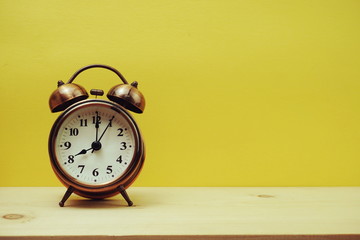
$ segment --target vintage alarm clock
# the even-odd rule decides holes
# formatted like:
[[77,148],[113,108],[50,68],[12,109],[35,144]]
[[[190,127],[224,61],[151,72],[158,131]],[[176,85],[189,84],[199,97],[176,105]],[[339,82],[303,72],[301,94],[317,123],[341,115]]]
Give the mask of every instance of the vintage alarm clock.
[[[145,100],[142,94],[137,88],[137,81],[129,84],[120,72],[110,66],[102,65],[89,65],[79,70],[71,77],[67,83],[58,82],[58,87],[50,96],[49,104],[52,112],[58,112],[63,111],[52,127],[49,139],[48,148],[52,167],[56,175],[67,189],[65,194],[59,204],[61,208],[72,193],[88,198],[99,199],[110,197],[120,193],[124,198],[129,206],[133,204],[125,190],[134,182],[144,163],[145,156],[144,143],[138,126],[128,111],[143,113],[145,105]],[[115,86],[110,89],[107,95],[108,100],[88,99],[89,95],[83,87],[72,82],[80,73],[91,68],[104,68],[117,74],[123,83]],[[97,96],[103,95],[103,91],[99,89],[92,89],[89,94]]]

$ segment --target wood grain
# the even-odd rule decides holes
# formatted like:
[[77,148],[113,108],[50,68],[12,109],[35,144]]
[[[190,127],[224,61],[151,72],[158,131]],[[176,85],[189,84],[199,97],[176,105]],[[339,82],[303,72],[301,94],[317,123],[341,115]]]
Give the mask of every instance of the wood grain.
[[66,190],[61,188],[0,188],[0,239],[45,239],[49,237],[56,239],[166,239],[172,240],[185,239],[327,239],[360,239],[360,187],[292,188],[158,188],[135,187],[131,188],[127,191],[135,204],[129,208],[125,201],[119,195],[110,199],[93,201],[72,195],[63,209],[58,206],[58,202]]

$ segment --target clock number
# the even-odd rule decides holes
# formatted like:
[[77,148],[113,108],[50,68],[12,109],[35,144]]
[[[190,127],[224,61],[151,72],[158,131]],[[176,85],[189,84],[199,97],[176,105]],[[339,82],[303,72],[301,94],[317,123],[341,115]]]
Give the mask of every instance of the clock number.
[[105,173],[110,174],[112,173],[112,166],[108,166],[106,170],[108,171]]
[[126,142],[121,142],[121,145],[120,150],[126,150],[127,147]]
[[93,124],[96,124],[97,121],[99,125],[100,123],[101,125],[101,117],[99,116],[93,116]]
[[80,127],[87,127],[87,119],[80,119]]
[[78,165],[78,168],[81,168],[80,173],[82,173],[85,167],[85,165]]
[[122,128],[118,128],[119,134],[116,136],[123,136],[123,133],[124,129]]
[[69,155],[68,158],[68,163],[70,163],[70,164],[74,162],[74,155]]
[[67,148],[64,150],[68,150],[71,146],[71,143],[67,141],[67,142],[64,143],[64,146]]
[[79,130],[76,128],[70,128],[70,136],[77,136],[79,134]]
[[116,161],[117,162],[122,163],[122,156],[120,155]]
[[92,173],[93,175],[94,176],[98,176],[99,175],[98,168],[95,168]]

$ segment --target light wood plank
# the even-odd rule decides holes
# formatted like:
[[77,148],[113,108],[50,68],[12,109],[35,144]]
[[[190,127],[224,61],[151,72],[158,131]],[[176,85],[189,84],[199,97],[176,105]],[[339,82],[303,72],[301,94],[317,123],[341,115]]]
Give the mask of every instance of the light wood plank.
[[21,237],[31,239],[51,236],[61,240],[76,236],[78,240],[86,236],[97,236],[96,239],[160,239],[291,239],[333,239],[360,239],[360,187],[293,188],[156,188],[132,187],[128,192],[134,203],[134,207],[128,207],[120,195],[103,201],[93,201],[72,195],[64,208],[59,208],[58,203],[65,191],[65,188],[0,188],[0,238]]

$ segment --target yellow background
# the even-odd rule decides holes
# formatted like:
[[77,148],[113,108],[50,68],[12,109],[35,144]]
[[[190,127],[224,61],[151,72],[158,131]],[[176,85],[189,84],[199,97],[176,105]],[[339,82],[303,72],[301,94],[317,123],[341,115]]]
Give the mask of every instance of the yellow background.
[[[88,0],[66,1],[26,1],[0,0],[0,186],[61,186],[50,166],[47,148],[48,134],[58,114],[51,113],[48,107],[48,99],[60,79],[67,81],[74,72],[84,66],[97,63],[114,66],[130,81],[138,81],[140,89],[146,97],[147,104],[144,114],[135,116],[145,138],[147,150],[146,164],[135,186],[319,186],[360,185],[360,1],[307,1],[255,0],[233,1],[208,0],[184,1],[143,0],[137,1],[94,1]],[[116,75],[107,70],[91,69],[81,74],[75,81],[87,89],[96,88],[107,90],[119,82]]]

